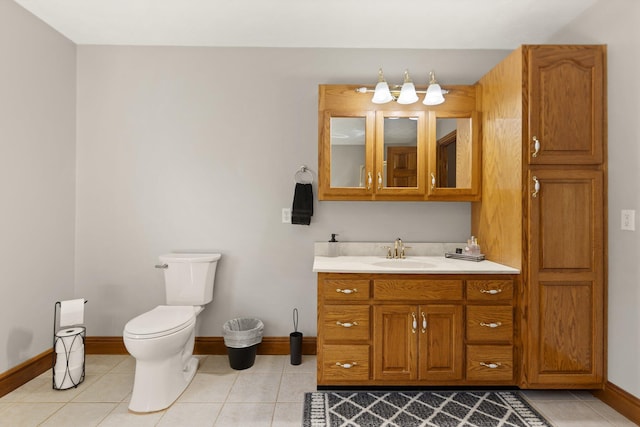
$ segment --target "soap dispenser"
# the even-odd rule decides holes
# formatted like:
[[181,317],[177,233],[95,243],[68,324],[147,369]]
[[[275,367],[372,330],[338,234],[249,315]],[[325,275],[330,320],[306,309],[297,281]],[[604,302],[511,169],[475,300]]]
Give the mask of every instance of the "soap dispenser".
[[328,243],[328,256],[331,257],[335,257],[339,256],[339,244],[335,237],[338,235],[334,233],[331,234],[331,239]]

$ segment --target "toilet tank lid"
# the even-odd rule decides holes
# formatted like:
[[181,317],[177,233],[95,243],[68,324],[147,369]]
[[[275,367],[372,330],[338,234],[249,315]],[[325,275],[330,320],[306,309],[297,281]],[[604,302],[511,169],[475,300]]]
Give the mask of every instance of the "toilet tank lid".
[[144,335],[155,334],[180,329],[186,324],[194,320],[196,313],[196,307],[192,306],[170,306],[160,305],[151,310],[136,317],[128,322],[125,327],[125,332],[137,335]]
[[173,253],[169,254],[161,255],[159,258],[161,262],[181,262],[185,263],[206,262],[211,262],[219,260],[221,258],[221,254],[217,253]]

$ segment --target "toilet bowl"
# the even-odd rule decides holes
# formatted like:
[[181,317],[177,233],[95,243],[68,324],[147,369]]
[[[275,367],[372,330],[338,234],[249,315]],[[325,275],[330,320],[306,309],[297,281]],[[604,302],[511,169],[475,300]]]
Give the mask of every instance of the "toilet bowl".
[[166,409],[176,400],[189,384],[195,375],[198,365],[198,359],[193,356],[196,321],[197,316],[212,299],[216,264],[221,254],[171,254],[159,257],[162,263],[155,267],[165,269],[167,305],[161,305],[130,320],[124,327],[123,338],[126,349],[136,360],[134,383],[129,409],[130,411],[144,413]]
[[128,351],[136,360],[134,387],[129,407],[132,412],[151,412],[165,409],[173,403],[190,383],[197,370],[198,360],[192,356],[195,334],[196,315],[201,311],[201,307],[187,306],[159,306],[127,322],[123,333],[124,343]]

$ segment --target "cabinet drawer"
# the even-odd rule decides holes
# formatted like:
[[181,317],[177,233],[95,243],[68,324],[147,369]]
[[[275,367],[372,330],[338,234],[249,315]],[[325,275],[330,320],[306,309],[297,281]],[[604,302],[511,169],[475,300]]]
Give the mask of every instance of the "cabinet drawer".
[[510,306],[472,306],[470,305],[466,307],[466,332],[467,340],[474,341],[503,341],[511,343],[513,338],[513,308]]
[[513,280],[467,280],[467,300],[488,301],[509,301],[513,299]]
[[487,345],[467,345],[467,380],[472,381],[502,382],[513,380],[513,346]]
[[323,353],[322,372],[322,382],[337,381],[346,381],[355,380],[359,381],[368,380],[370,376],[370,353],[368,345],[324,345],[322,348]]
[[321,286],[320,293],[321,298],[326,301],[360,301],[369,299],[370,283],[369,279],[324,279],[320,285]]
[[322,332],[325,340],[368,340],[370,335],[370,309],[368,305],[325,305],[322,310]]
[[462,280],[408,280],[374,280],[373,289],[374,299],[379,300],[390,300],[388,301],[401,300],[428,301],[433,300],[461,300],[463,292]]

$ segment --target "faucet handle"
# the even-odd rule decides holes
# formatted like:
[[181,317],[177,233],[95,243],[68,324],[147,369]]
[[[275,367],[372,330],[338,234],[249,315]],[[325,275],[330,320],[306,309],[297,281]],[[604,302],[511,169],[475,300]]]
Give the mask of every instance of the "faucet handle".
[[392,247],[390,246],[381,246],[381,248],[387,249],[387,253],[386,257],[389,258],[393,258],[392,251]]
[[401,249],[400,257],[403,258],[405,258],[405,249],[410,249],[413,247],[409,246],[405,246],[403,245]]

